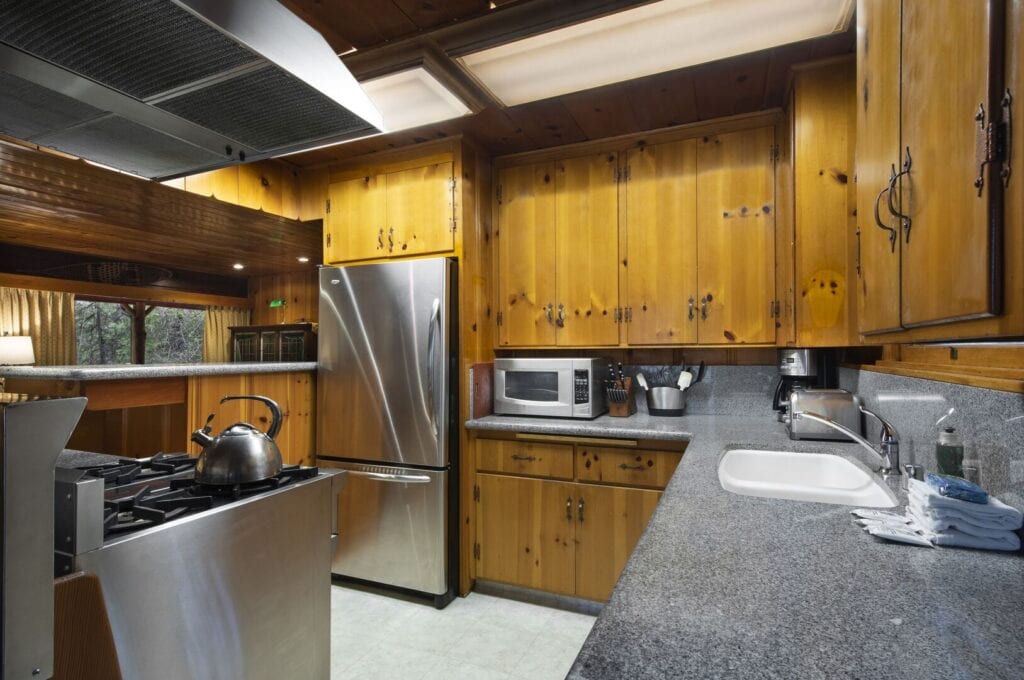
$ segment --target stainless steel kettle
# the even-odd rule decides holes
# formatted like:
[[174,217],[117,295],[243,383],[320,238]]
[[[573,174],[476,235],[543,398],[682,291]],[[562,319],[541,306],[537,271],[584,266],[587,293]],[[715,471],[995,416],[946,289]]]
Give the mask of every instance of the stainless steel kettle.
[[264,432],[247,423],[238,422],[225,429],[216,437],[210,437],[211,428],[210,423],[216,414],[210,414],[203,428],[192,433],[191,440],[204,447],[195,467],[195,482],[202,484],[222,486],[259,482],[274,477],[280,473],[283,466],[281,453],[274,439],[280,429],[282,417],[279,405],[269,398],[261,396],[227,396],[221,399],[222,404],[231,400],[245,399],[263,402],[272,413],[272,422],[268,431]]

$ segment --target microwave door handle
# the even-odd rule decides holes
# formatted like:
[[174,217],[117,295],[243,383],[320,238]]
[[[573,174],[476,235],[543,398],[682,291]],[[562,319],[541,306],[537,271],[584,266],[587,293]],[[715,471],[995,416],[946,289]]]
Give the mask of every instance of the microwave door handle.
[[428,323],[427,344],[427,384],[429,417],[432,430],[435,437],[439,434],[437,425],[435,387],[435,369],[434,350],[436,331],[439,326],[440,316],[440,299],[434,298],[431,315]]

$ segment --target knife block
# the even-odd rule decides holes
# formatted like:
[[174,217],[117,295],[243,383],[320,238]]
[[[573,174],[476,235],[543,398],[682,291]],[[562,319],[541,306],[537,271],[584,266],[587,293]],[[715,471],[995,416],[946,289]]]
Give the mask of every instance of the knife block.
[[628,417],[634,414],[637,410],[634,390],[634,382],[632,377],[627,377],[623,379],[624,389],[610,388],[606,389],[606,396],[609,410],[608,415],[614,417]]

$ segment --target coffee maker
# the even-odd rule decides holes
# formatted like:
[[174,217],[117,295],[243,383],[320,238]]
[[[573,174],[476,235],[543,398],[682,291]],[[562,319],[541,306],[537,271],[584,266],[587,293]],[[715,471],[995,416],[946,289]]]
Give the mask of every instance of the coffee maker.
[[773,399],[773,409],[779,413],[778,417],[781,422],[786,413],[791,392],[795,389],[819,387],[826,387],[825,376],[820,369],[821,352],[819,350],[795,348],[783,348],[778,350],[778,365],[779,377]]

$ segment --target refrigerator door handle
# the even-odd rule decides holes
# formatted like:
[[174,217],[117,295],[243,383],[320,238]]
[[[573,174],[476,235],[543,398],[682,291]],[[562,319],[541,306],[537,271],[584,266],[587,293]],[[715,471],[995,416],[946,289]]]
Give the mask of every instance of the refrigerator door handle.
[[430,421],[434,436],[438,437],[435,391],[435,368],[434,349],[436,330],[439,326],[441,306],[439,299],[435,298],[432,307],[427,336],[427,357],[428,367],[427,372],[428,402]]
[[425,484],[430,483],[431,479],[428,475],[410,475],[372,472],[359,470],[348,469],[347,473],[352,475],[365,477],[379,481],[403,483]]

